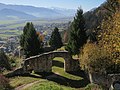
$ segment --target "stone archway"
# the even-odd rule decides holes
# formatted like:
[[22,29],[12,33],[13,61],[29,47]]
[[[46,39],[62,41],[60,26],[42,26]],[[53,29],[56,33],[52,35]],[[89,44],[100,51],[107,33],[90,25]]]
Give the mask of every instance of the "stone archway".
[[31,71],[32,70],[33,70],[38,73],[45,72],[52,72],[52,59],[56,57],[60,57],[64,58],[64,71],[66,72],[77,71],[79,68],[79,63],[78,65],[79,61],[76,61],[72,59],[72,58],[67,51],[58,51],[60,52],[56,51],[54,52],[45,53],[40,55],[39,55],[28,58],[24,60],[23,65],[23,69],[25,73],[30,73]]

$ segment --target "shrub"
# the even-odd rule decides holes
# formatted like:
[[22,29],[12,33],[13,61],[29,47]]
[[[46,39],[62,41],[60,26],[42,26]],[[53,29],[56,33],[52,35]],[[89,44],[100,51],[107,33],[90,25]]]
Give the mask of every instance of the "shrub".
[[0,90],[10,90],[9,80],[2,75],[0,73]]
[[16,62],[17,64],[16,59],[17,58],[12,57],[10,57],[9,60],[11,67],[16,67]]
[[85,89],[86,90],[103,90],[101,86],[94,84],[90,84],[86,86]]

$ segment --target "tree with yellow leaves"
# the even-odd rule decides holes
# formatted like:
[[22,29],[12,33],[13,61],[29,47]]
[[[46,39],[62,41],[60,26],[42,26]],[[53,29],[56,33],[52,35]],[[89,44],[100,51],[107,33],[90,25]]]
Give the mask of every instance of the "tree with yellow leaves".
[[98,36],[99,42],[99,46],[104,47],[104,49],[105,49],[111,53],[112,59],[114,62],[114,70],[117,71],[118,71],[118,69],[120,66],[120,14],[119,9],[112,17],[112,18],[107,19],[109,20],[103,21],[103,22],[101,26],[101,31],[100,31]]

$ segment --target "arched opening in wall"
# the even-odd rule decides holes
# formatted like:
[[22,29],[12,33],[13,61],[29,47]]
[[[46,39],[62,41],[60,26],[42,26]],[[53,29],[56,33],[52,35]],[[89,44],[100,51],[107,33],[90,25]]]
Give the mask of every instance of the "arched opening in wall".
[[57,74],[64,72],[64,67],[65,59],[61,57],[55,57],[54,59],[53,57],[52,64],[52,72],[56,73]]

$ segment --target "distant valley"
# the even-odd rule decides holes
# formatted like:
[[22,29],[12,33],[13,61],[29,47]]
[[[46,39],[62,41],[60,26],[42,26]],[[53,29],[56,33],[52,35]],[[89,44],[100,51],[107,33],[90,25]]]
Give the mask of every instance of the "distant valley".
[[50,33],[52,29],[56,26],[62,30],[66,28],[67,28],[67,23],[72,20],[76,12],[76,10],[72,9],[67,9],[54,7],[50,8],[38,7],[23,5],[16,5],[4,4],[0,3],[0,38],[5,38],[13,36],[17,36],[21,34],[24,26],[25,26],[26,22],[33,22],[33,23],[35,26],[36,30],[41,32],[48,31],[46,32]]

